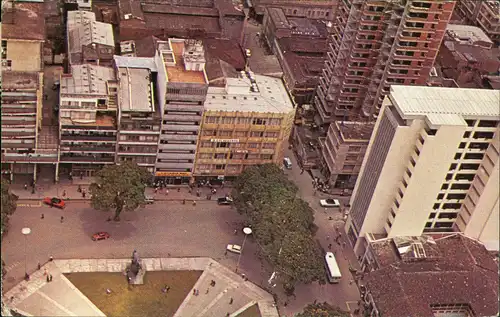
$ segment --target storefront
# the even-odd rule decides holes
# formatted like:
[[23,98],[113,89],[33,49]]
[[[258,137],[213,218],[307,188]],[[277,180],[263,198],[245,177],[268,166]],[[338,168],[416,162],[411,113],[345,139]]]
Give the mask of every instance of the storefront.
[[166,185],[186,185],[190,183],[191,179],[191,172],[156,172],[155,175],[155,182],[162,182]]

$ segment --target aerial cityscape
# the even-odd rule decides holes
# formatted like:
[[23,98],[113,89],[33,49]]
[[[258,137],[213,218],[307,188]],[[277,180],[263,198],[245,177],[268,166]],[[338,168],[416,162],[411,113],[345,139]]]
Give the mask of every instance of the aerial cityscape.
[[330,317],[500,317],[499,291],[500,221],[500,0],[3,0],[1,15],[1,316]]

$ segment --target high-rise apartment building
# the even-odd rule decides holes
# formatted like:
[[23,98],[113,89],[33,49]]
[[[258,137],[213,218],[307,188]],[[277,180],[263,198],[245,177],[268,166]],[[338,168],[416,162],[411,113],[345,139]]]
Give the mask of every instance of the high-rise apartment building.
[[391,86],[391,92],[384,102],[373,132],[351,200],[351,209],[346,225],[346,231],[358,254],[363,253],[366,242],[365,236],[371,234],[379,237],[416,236],[427,233],[459,231],[484,243],[487,248],[499,250],[499,211],[500,95],[500,91],[475,89],[404,86]]
[[195,175],[197,179],[215,180],[232,179],[240,174],[247,166],[270,163],[281,164],[293,122],[295,111],[291,100],[281,79],[265,76],[255,75],[250,72],[241,72],[239,78],[226,78],[226,87],[210,87],[208,91],[196,158]]
[[385,1],[367,0],[344,0],[339,2],[335,24],[327,60],[316,93],[314,103],[323,123],[329,123],[335,120],[356,120],[360,117],[373,118],[378,114],[384,96],[388,94],[390,85],[396,84],[417,85],[425,85],[455,5],[455,1],[435,0],[389,0]]
[[498,0],[458,0],[457,5],[457,11],[470,22],[482,28],[487,33],[491,40],[495,41],[498,44],[500,44],[500,4]]
[[158,72],[157,76],[158,98],[162,119],[157,159],[155,166],[155,175],[157,179],[162,179],[168,184],[174,184],[189,183],[192,175],[197,146],[198,135],[203,113],[203,104],[205,100],[208,88],[208,80],[205,71],[205,59],[202,41],[178,39],[170,39],[158,44],[158,50],[155,57]]

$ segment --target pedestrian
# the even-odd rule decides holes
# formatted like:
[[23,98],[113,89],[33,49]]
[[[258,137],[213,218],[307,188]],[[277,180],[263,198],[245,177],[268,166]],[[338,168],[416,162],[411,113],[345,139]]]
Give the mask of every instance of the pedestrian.
[[83,180],[83,172],[80,172],[80,179]]
[[77,192],[81,193],[82,191],[81,185],[78,185]]
[[37,266],[38,268],[39,271],[41,269],[41,265],[39,261]]
[[82,196],[85,200],[86,196],[86,191],[84,190],[82,190]]
[[225,250],[224,255],[225,256],[227,256],[228,252],[229,251]]
[[158,192],[158,187],[155,187],[154,191],[156,195]]
[[183,199],[182,204],[186,204],[186,199]]
[[209,293],[209,289],[208,287],[205,294],[208,294]]
[[169,192],[168,188],[167,190],[166,188],[165,195],[168,196]]
[[233,303],[233,299],[231,296],[229,303],[231,305]]
[[50,279],[48,274],[46,277],[46,282],[50,282]]
[[316,196],[317,192],[317,190],[314,190],[313,192],[313,196]]
[[326,238],[328,241],[330,238],[330,236],[328,234]]
[[192,190],[191,185],[188,190],[189,194],[192,194]]
[[224,187],[225,183],[223,180],[221,183],[221,189],[225,188]]
[[32,187],[31,194],[35,194],[35,187]]
[[63,190],[63,191],[62,195],[64,199],[66,196],[66,190]]
[[237,235],[238,230],[236,228],[234,231],[234,235]]
[[304,169],[301,169],[300,175],[302,175],[304,173]]
[[177,187],[177,192],[180,192],[181,190],[180,186],[178,189]]
[[49,277],[49,281],[52,282],[53,277],[50,273]]
[[201,191],[198,189],[196,192],[197,197],[200,197],[201,195]]
[[346,242],[342,242],[342,248],[346,249],[345,248],[346,246]]
[[44,219],[44,214],[42,212],[41,217],[41,219]]
[[63,215],[62,217],[61,215],[60,222],[63,223],[64,219]]
[[24,189],[27,190],[28,188],[28,184],[25,183],[24,185]]
[[44,275],[43,273],[44,276],[48,275],[48,273],[47,268],[44,268]]
[[331,242],[328,246],[328,249],[331,250],[332,246]]
[[68,177],[70,181],[71,180],[73,179],[73,175],[72,172],[70,172]]
[[166,292],[168,293],[170,289],[170,287],[168,286],[166,286]]
[[109,294],[107,295],[111,294],[111,291],[108,287],[106,290],[106,294]]
[[198,296],[199,294],[199,289],[196,289],[196,294],[194,295]]
[[197,201],[193,200],[193,206],[196,206],[196,202]]
[[53,262],[51,261],[53,261],[53,257],[51,255],[49,258],[49,261]]

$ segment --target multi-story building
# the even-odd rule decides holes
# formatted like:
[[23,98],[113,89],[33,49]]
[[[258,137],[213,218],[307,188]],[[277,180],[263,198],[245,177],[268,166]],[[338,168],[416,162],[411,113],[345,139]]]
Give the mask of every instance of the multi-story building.
[[154,168],[158,149],[161,121],[161,114],[155,98],[154,76],[156,69],[153,58],[124,57],[115,56],[115,62],[119,87],[118,127],[117,148],[117,162],[130,161],[134,161],[140,166],[146,167],[148,171],[154,174]]
[[374,124],[365,122],[344,122],[340,121],[331,124],[325,138],[320,140],[321,148],[321,172],[325,177],[329,184],[334,188],[341,189],[348,193],[354,188],[363,160],[373,128]]
[[294,117],[294,108],[285,87],[280,79],[259,75],[255,75],[250,72],[241,72],[239,78],[226,78],[226,87],[210,87],[207,96],[198,146],[194,176],[198,179],[231,179],[241,173],[246,166],[269,163],[281,164]]
[[490,38],[498,44],[500,44],[500,3],[495,0],[459,0],[457,4],[457,11],[471,23],[480,27],[487,33]]
[[405,236],[418,236],[425,232],[448,232],[456,230],[482,242],[488,249],[499,250],[499,151],[500,95],[498,91],[477,89],[403,86],[392,86],[390,95],[385,99],[381,114],[376,123],[350,203],[350,212],[345,228],[358,256],[365,250],[367,233],[388,237]]
[[112,25],[107,23],[96,21],[96,17],[93,12],[85,11],[67,11],[67,41],[68,61],[69,65],[82,64],[93,64],[107,66],[111,66],[113,61],[113,56],[115,52],[115,45]]
[[[66,8],[76,10],[82,10],[91,11],[92,9],[92,0],[64,0],[64,4]],[[68,10],[69,13],[72,10]]]
[[251,10],[257,19],[263,19],[266,8],[279,8],[283,9],[287,16],[294,17],[304,17],[321,20],[333,20],[335,16],[337,6],[339,1],[335,0],[262,0],[253,0]]
[[334,27],[335,31],[331,38],[330,51],[316,93],[314,103],[322,122],[327,124],[336,120],[356,120],[360,117],[376,117],[384,97],[389,91],[391,84],[425,85],[455,5],[455,1],[429,0],[380,1],[372,0],[346,0],[339,2]]
[[178,39],[170,39],[167,41],[158,43],[158,48],[155,58],[158,72],[157,77],[157,92],[159,105],[162,118],[161,131],[155,170],[155,176],[171,184],[189,183],[193,172],[196,148],[203,112],[203,104],[206,97],[208,86],[208,81],[205,71],[205,59],[202,41]]
[[468,88],[488,88],[484,81],[484,77],[493,74],[497,74],[500,69],[500,49],[497,47],[493,47],[493,43],[483,31],[479,27],[464,25],[455,25],[449,24],[435,64],[435,69],[445,77],[454,80],[459,87]]
[[115,159],[117,135],[117,122],[118,84],[113,68],[88,64],[71,66],[71,74],[62,74],[60,80],[59,136],[60,142],[60,171],[67,174],[71,173],[75,176],[93,176],[95,172],[107,164],[115,164]]
[[283,79],[288,90],[294,98],[294,102],[299,105],[311,103],[314,91],[318,83],[328,49],[327,41],[328,33],[326,24],[321,21],[300,17],[288,17],[284,14],[285,9],[273,7],[271,8],[266,8],[262,29],[269,46],[273,51],[277,58],[283,70]]

